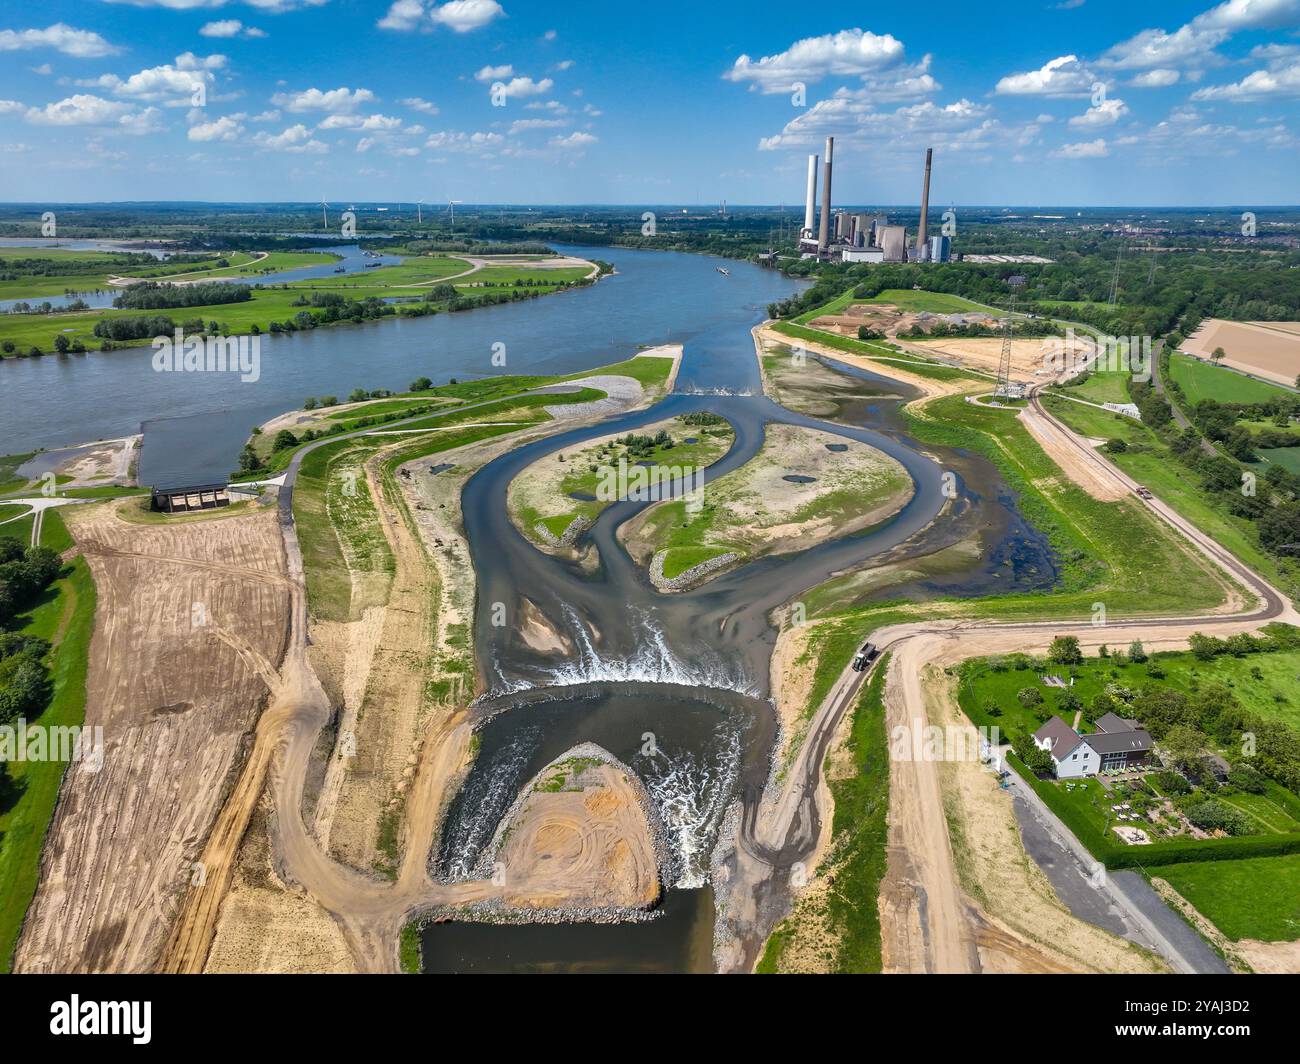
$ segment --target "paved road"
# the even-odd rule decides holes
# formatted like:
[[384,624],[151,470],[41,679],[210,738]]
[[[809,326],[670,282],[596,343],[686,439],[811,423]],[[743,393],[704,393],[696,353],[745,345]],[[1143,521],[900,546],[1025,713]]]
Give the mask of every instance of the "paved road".
[[[1192,427],[1191,423],[1183,412],[1176,399],[1166,391],[1165,383],[1161,375],[1160,356],[1164,343],[1163,339],[1157,343],[1152,356],[1152,384],[1157,394],[1166,399],[1169,405],[1173,419],[1180,429],[1186,429]],[[1218,453],[1210,441],[1202,436],[1200,440],[1200,447],[1206,453],[1212,456]]]
[[1108,871],[1100,865],[1021,777],[1014,773],[1007,777],[1026,850],[1047,875],[1057,894],[1075,916],[1130,940],[1164,957],[1180,974],[1230,974],[1231,969],[1157,894],[1139,874],[1129,871]]

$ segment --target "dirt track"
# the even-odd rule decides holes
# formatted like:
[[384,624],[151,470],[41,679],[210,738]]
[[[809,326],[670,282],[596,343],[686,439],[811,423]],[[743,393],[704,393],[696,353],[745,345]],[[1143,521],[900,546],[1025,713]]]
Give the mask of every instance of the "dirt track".
[[[1051,960],[1039,946],[1004,923],[994,932],[995,920],[963,895],[953,856],[938,762],[891,759],[888,871],[880,891],[886,969],[899,972],[971,972],[1002,967],[999,956],[1015,970],[1067,970],[1078,965],[1065,959]],[[1012,652],[1041,652],[1057,634],[1075,634],[1087,650],[1116,640],[1116,629],[1154,649],[1181,648],[1194,630],[1223,636],[1254,629],[1271,618],[1300,623],[1300,616],[1281,593],[1165,504],[1153,499],[1146,504],[1250,594],[1253,600],[1236,614],[1113,622],[1103,627],[1046,621],[1002,625],[955,621],[901,625],[862,635],[893,654],[884,696],[889,730],[929,725],[924,667],[944,666],[972,657]],[[823,783],[824,751],[853,702],[861,677],[846,668],[815,716],[799,756],[776,795],[739,833],[736,882],[725,885],[738,924],[752,927],[752,939],[718,958],[725,970],[750,970],[770,924],[785,911],[771,904],[777,877],[785,877],[792,852],[811,852],[809,822],[828,819],[828,795]],[[1099,490],[1130,494],[1137,485],[1045,410],[1035,396],[1023,415],[1036,435],[1053,433],[1078,453],[1063,469],[1068,476],[1086,478]],[[931,397],[957,390],[950,384],[907,375]],[[893,376],[896,364],[871,362],[865,367]],[[861,363],[828,349],[831,358]]]

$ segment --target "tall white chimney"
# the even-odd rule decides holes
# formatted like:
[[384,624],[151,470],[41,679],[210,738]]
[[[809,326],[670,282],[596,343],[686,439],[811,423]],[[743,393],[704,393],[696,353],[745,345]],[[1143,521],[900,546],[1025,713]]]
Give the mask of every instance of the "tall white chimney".
[[808,168],[805,216],[803,230],[805,235],[812,237],[816,223],[816,185],[819,157],[815,154],[809,154],[808,159]]

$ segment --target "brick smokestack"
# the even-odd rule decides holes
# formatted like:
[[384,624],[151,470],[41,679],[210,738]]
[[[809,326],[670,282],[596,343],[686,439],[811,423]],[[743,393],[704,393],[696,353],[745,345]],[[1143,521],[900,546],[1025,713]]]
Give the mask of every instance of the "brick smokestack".
[[824,253],[829,246],[830,232],[830,218],[832,203],[831,196],[833,157],[833,137],[827,136],[825,144],[823,175],[822,201],[818,244],[819,252]]
[[927,239],[928,235],[928,209],[931,177],[932,155],[933,148],[927,148],[924,175],[917,243],[918,258],[924,262],[928,257]]

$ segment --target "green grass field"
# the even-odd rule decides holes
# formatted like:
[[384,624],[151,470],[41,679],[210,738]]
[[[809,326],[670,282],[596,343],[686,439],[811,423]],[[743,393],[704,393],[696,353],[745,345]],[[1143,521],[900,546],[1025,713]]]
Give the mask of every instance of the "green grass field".
[[1252,465],[1257,470],[1265,469],[1270,464],[1278,466],[1296,475],[1300,475],[1300,447],[1290,447],[1288,448],[1273,448],[1260,450],[1258,453],[1260,460]]
[[1231,940],[1254,939],[1268,942],[1300,940],[1300,853],[1286,856],[1252,858],[1228,861],[1194,862],[1148,868],[1148,874],[1167,881]]
[[1260,403],[1283,397],[1294,397],[1295,393],[1279,387],[1247,377],[1235,371],[1174,351],[1170,356],[1170,372],[1173,379],[1181,388],[1190,408],[1206,398],[1226,403]]
[[[1076,678],[1073,690],[1086,705],[1112,681],[1136,690],[1146,686],[1170,687],[1187,693],[1214,683],[1227,686],[1245,709],[1270,719],[1280,720],[1300,730],[1300,649],[1252,654],[1239,658],[1224,654],[1208,662],[1199,661],[1189,652],[1162,652],[1151,656],[1165,674],[1159,681],[1149,676],[1145,665],[1091,657],[1071,670],[1058,666],[1048,668],[1047,673]],[[973,663],[962,672],[963,700],[979,707],[990,701],[998,706],[1003,714],[987,723],[998,723],[1005,736],[1020,730],[1035,731],[1040,723],[1035,714],[1021,706],[1015,695],[1025,687],[1035,688],[1043,695],[1047,709],[1054,708],[1060,697],[1059,690],[1042,685],[1033,669],[1009,667],[999,672],[982,663]],[[1129,644],[1121,636],[1111,650],[1127,650]],[[1086,722],[1080,730],[1091,730]]]
[[[470,264],[458,258],[436,256],[412,256],[400,264],[335,278],[291,282],[255,289],[248,301],[207,306],[178,308],[156,311],[178,323],[193,318],[217,322],[228,334],[249,334],[255,326],[268,333],[272,321],[282,322],[309,308],[295,303],[313,292],[333,292],[352,299],[376,298],[421,300],[440,280],[468,269]],[[17,355],[25,354],[33,347],[44,353],[53,352],[56,335],[65,334],[70,341],[80,340],[88,350],[97,350],[102,341],[92,333],[95,323],[102,318],[140,316],[141,311],[111,308],[81,312],[40,315],[0,315],[0,342],[13,342]],[[507,292],[535,295],[550,294],[587,274],[584,268],[545,269],[537,266],[488,267],[453,282],[460,296],[471,304]],[[238,275],[240,271],[217,271],[212,276]],[[8,298],[24,298],[27,290],[9,293]],[[184,274],[188,280],[204,275],[201,271]],[[315,253],[303,253],[329,262],[330,257]],[[136,346],[148,346],[148,339],[136,342]],[[64,285],[58,284],[54,292],[62,293]],[[250,274],[248,278],[256,284],[258,276]],[[282,268],[294,268],[291,261]]]
[[[42,846],[55,806],[66,763],[50,762],[15,762],[8,769],[20,788],[18,799],[9,807],[0,809],[0,973],[9,971],[18,934],[37,884]],[[78,726],[84,721],[86,675],[95,608],[95,586],[85,560],[77,558],[37,606],[23,618],[20,631],[49,640],[53,644],[50,661],[54,689],[50,705],[35,723],[45,726]]]
[[1107,457],[1141,484],[1151,489],[1156,496],[1289,594],[1300,594],[1300,582],[1297,578],[1293,562],[1286,562],[1260,548],[1250,520],[1231,516],[1214,506],[1201,489],[1198,478],[1174,459],[1165,444],[1148,428],[1130,418],[1048,396],[1043,400],[1047,409],[1078,433],[1098,439],[1121,438],[1129,445],[1130,451]]
[[1127,385],[1131,375],[1128,371],[1117,372],[1091,373],[1083,383],[1061,387],[1059,390],[1065,394],[1096,403],[1124,403],[1131,402]]

